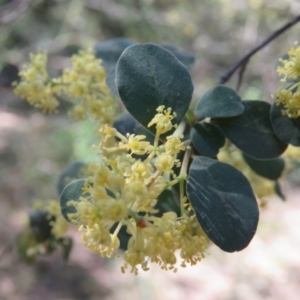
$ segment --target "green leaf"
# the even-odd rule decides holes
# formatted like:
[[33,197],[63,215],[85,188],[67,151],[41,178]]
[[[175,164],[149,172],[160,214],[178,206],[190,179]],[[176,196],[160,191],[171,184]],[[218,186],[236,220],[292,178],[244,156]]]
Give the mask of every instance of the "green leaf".
[[[190,74],[185,66],[169,51],[155,44],[135,44],[125,49],[117,63],[116,72],[116,84],[122,101],[129,112],[135,118],[146,128],[148,124],[157,113],[156,109],[161,105],[165,105],[165,108],[172,108],[172,112],[176,112],[177,116],[172,120],[173,124],[179,124],[184,117],[188,109],[191,99],[193,91],[193,86]],[[148,129],[155,134],[155,125]]]
[[69,201],[72,200],[79,202],[80,198],[80,197],[84,196],[84,197],[88,196],[87,194],[83,195],[83,188],[85,183],[85,179],[79,179],[69,183],[63,190],[60,196],[60,200],[61,212],[65,219],[69,222],[71,222],[70,218],[69,220],[68,214],[77,212],[75,206],[69,205],[68,204]]
[[257,202],[249,182],[241,172],[229,165],[207,157],[196,157],[193,161],[190,167],[187,185],[187,195],[193,207],[198,221],[207,235],[218,247],[227,252],[239,251],[248,246],[256,231],[259,214]]
[[0,86],[9,87],[10,89],[13,83],[13,82],[17,82],[20,81],[19,70],[15,65],[9,63],[5,63],[2,67],[2,65],[0,65]]
[[287,144],[283,143],[274,133],[270,119],[270,104],[263,101],[255,100],[244,101],[245,111],[239,116],[227,118],[222,118],[214,119],[213,122],[217,124],[223,131],[226,137],[238,148],[248,155],[260,159],[271,159],[279,156],[284,152],[287,147]]
[[287,116],[282,114],[283,106],[284,105],[276,105],[275,102],[272,106],[271,111],[271,122],[275,133],[279,138],[279,139],[285,143],[290,144],[294,146],[300,146],[300,116],[297,118],[290,118]]
[[267,160],[259,160],[251,157],[243,153],[243,155],[244,159],[251,169],[259,175],[269,179],[272,180],[276,180],[280,178],[284,169],[284,161],[282,158],[278,158]]
[[211,157],[216,157],[218,153],[220,148],[224,146],[225,142],[225,137],[221,129],[215,125],[210,123],[196,123],[191,130],[191,138],[193,145],[200,154]]
[[[107,72],[106,81],[107,85],[111,91],[114,95],[119,96],[115,82],[115,65],[121,54],[127,47],[134,43],[130,41],[122,38],[118,38],[106,42],[100,43],[96,45],[96,56],[103,59],[103,64],[106,68]],[[172,45],[166,44],[161,44],[160,46],[168,50],[175,55],[178,59],[180,61],[189,69],[191,69],[194,63],[195,59],[195,55],[189,52],[183,51]],[[114,49],[114,52],[111,51],[110,48]],[[115,44],[111,47],[108,45]]]
[[52,227],[50,223],[53,219],[54,218],[49,219],[49,213],[46,211],[40,210],[36,210],[38,211],[33,211],[29,213],[29,217],[30,227],[35,237],[38,242],[43,242],[49,239],[52,235],[51,231]]
[[57,185],[58,194],[60,195],[66,185],[70,182],[76,179],[79,179],[86,176],[84,176],[84,172],[87,166],[85,163],[78,161],[77,162],[73,162],[66,167],[63,171],[59,177]]
[[219,85],[206,92],[198,102],[195,108],[195,113],[199,120],[201,120],[207,117],[213,118],[220,117],[231,117],[236,116],[242,114],[244,110],[244,106],[239,96],[234,89],[223,85]]

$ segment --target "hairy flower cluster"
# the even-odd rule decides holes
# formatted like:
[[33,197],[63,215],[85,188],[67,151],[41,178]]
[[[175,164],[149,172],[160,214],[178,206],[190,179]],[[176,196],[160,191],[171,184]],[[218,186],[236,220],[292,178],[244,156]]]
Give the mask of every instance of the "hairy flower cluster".
[[15,87],[14,91],[16,95],[26,99],[30,105],[41,109],[45,112],[52,112],[58,107],[59,103],[55,97],[55,93],[59,91],[57,86],[53,85],[51,80],[47,71],[47,63],[48,61],[46,52],[39,52],[35,54],[31,53],[30,56],[30,61],[28,64],[24,65],[22,70],[19,74],[21,80]]
[[[90,167],[93,174],[86,182],[83,195],[79,201],[69,201],[68,205],[75,206],[76,212],[67,215],[84,233],[82,237],[85,245],[95,252],[106,257],[117,257],[121,255],[118,235],[123,227],[130,236],[126,250],[123,254],[124,261],[123,272],[127,269],[136,274],[139,266],[144,270],[149,270],[148,262],[154,262],[160,265],[162,269],[171,269],[175,271],[176,258],[175,251],[179,249],[182,260],[182,266],[189,264],[193,265],[204,257],[204,252],[209,242],[192,212],[182,209],[180,217],[174,211],[166,212],[160,217],[156,216],[157,211],[158,196],[167,188],[185,179],[186,176],[176,176],[173,172],[174,166],[181,165],[176,155],[186,149],[180,137],[171,134],[161,146],[159,140],[160,134],[164,133],[173,128],[171,121],[175,114],[171,114],[171,109],[165,109],[159,106],[158,112],[148,126],[156,125],[157,131],[153,145],[146,141],[144,135],[131,135],[123,136],[114,128],[106,126],[101,131],[106,135],[99,147],[101,152],[101,162]],[[148,154],[146,159],[142,160],[136,157]],[[119,138],[120,142],[116,142],[115,138]],[[180,201],[185,202],[184,196]]]
[[278,74],[283,77],[282,81],[285,82],[287,81],[292,83],[288,87],[282,88],[276,93],[272,96],[275,100],[276,104],[278,105],[282,104],[283,106],[282,114],[287,116],[290,118],[297,118],[300,114],[300,46],[290,49],[288,53],[288,58],[286,59],[281,58],[279,61],[282,64],[277,69]]
[[15,85],[15,94],[25,99],[33,106],[41,109],[46,112],[52,112],[56,110],[59,105],[57,98],[59,96],[66,98],[70,101],[75,104],[71,112],[71,116],[76,120],[84,120],[89,114],[94,120],[99,120],[102,125],[107,124],[111,124],[114,117],[115,117],[116,105],[114,97],[107,86],[105,80],[106,74],[105,70],[101,64],[101,60],[97,59],[92,50],[81,50],[78,54],[72,56],[70,68],[63,70],[62,76],[55,78],[50,78],[47,71],[47,54],[44,52],[39,52],[35,54],[30,54],[30,63],[24,66],[22,71],[19,73],[21,81]]

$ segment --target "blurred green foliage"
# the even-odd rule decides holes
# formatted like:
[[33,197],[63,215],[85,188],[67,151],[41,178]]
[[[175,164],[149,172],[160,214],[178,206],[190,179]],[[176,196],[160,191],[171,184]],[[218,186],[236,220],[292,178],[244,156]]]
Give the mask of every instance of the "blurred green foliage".
[[[0,185],[1,209],[0,244],[4,245],[10,241],[18,226],[15,221],[33,199],[51,196],[57,196],[56,183],[58,176],[66,165],[75,159],[82,159],[97,153],[90,150],[97,133],[92,131],[92,123],[78,124],[66,119],[64,115],[44,116],[13,95],[9,84],[16,79],[17,69],[28,60],[28,54],[39,49],[46,49],[50,55],[49,66],[50,74],[58,74],[68,63],[69,57],[80,48],[92,47],[98,42],[117,37],[125,37],[137,42],[171,43],[195,54],[197,59],[191,75],[195,84],[195,102],[210,88],[217,83],[220,77],[236,60],[242,56],[257,43],[296,15],[300,13],[299,0],[114,0],[0,0]],[[275,61],[299,38],[299,27],[296,25],[251,59],[246,70],[243,84],[240,92],[243,99],[250,99],[271,101],[270,94],[276,90],[278,82],[274,70]],[[14,278],[19,266],[11,267],[11,260],[5,259],[7,266],[7,274]],[[237,84],[235,76],[228,84],[233,87]],[[292,176],[299,185],[299,175],[295,172]],[[20,295],[22,295],[22,285],[16,282]],[[30,294],[27,299],[32,299]],[[72,284],[72,288],[78,284]]]

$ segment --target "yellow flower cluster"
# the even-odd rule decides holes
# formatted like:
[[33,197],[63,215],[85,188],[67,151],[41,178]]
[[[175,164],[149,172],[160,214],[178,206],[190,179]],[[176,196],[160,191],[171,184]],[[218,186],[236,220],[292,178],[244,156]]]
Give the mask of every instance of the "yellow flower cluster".
[[247,178],[251,184],[254,192],[260,202],[260,205],[263,206],[266,204],[266,200],[263,198],[274,194],[275,192],[274,187],[275,189],[274,181],[270,180],[259,175],[254,172],[248,165],[243,158],[242,152],[236,148],[231,145],[228,141],[225,146],[221,149],[218,155],[218,160],[229,164],[233,166],[242,172]]
[[115,116],[116,108],[115,98],[107,86],[105,80],[106,74],[105,70],[101,64],[101,60],[97,59],[91,49],[81,51],[77,54],[72,56],[70,68],[63,70],[62,76],[57,78],[50,78],[47,71],[47,54],[44,52],[40,52],[30,55],[30,63],[24,66],[20,73],[21,81],[15,85],[15,94],[26,99],[33,106],[41,109],[46,112],[51,112],[55,111],[59,104],[57,100],[57,96],[63,96],[75,104],[71,112],[71,116],[76,120],[84,120],[89,115],[94,119],[99,120],[102,125],[107,124],[111,124]]
[[[181,216],[177,216],[175,212],[165,212],[161,218],[153,215],[158,212],[155,208],[160,194],[166,189],[173,185],[186,180],[186,175],[175,176],[172,169],[180,164],[177,158],[178,153],[187,149],[179,136],[170,135],[164,144],[159,144],[160,135],[173,128],[171,121],[176,115],[162,106],[157,109],[157,113],[148,126],[156,125],[156,135],[153,145],[144,140],[146,136],[138,135],[131,135],[123,136],[113,128],[106,126],[101,131],[106,135],[99,147],[102,155],[100,164],[93,164],[90,168],[93,174],[86,182],[84,189],[85,197],[81,197],[80,201],[69,201],[68,205],[76,206],[76,212],[67,215],[84,233],[82,237],[85,245],[95,252],[106,257],[117,257],[122,254],[118,251],[120,244],[118,234],[122,226],[126,226],[126,231],[131,235],[126,250],[123,254],[124,261],[123,272],[127,269],[136,274],[139,266],[144,270],[148,270],[148,262],[154,262],[160,265],[162,269],[171,269],[175,271],[176,258],[175,253],[179,249],[183,267],[189,264],[193,265],[204,257],[205,250],[209,242],[192,212],[184,209],[185,197],[182,196],[180,200],[182,205]],[[148,154],[147,158],[143,161],[130,154],[144,155]],[[120,142],[115,142],[115,137],[120,138]],[[117,228],[112,231],[113,225]]]
[[271,96],[275,99],[276,104],[278,105],[282,104],[284,108],[282,111],[283,115],[287,115],[290,118],[297,118],[300,114],[300,46],[295,48],[291,48],[288,54],[288,59],[278,59],[281,64],[277,69],[278,74],[283,77],[282,81],[286,82],[287,80],[293,82],[289,86],[285,88],[281,88],[276,94]]
[[35,54],[30,54],[30,63],[23,66],[23,70],[19,74],[21,80],[15,87],[14,91],[16,95],[21,97],[26,98],[30,105],[41,109],[45,112],[52,112],[58,107],[59,103],[56,98],[54,94],[58,91],[57,86],[53,85],[49,76],[46,68],[47,64],[47,54],[44,52],[39,52]]
[[85,118],[87,113],[89,113],[93,119],[101,120],[101,124],[112,124],[112,122],[116,112],[116,103],[113,95],[106,84],[106,74],[105,70],[101,64],[101,60],[95,58],[93,51],[89,49],[80,51],[79,54],[75,55],[71,58],[71,68],[64,70],[61,79],[63,87],[62,92],[70,98],[81,100],[81,103],[75,106],[72,112],[72,116],[77,120],[81,120]]

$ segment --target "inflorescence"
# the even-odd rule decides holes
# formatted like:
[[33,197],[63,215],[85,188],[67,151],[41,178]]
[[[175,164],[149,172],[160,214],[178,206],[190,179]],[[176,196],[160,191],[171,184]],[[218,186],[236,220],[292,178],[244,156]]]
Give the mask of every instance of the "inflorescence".
[[[157,108],[157,113],[147,127],[156,125],[156,133],[153,145],[146,141],[144,135],[130,135],[124,136],[115,129],[107,125],[100,131],[106,136],[99,146],[102,161],[89,167],[93,174],[86,180],[82,197],[79,202],[71,200],[67,204],[76,208],[76,213],[67,214],[73,223],[77,225],[79,230],[84,232],[82,238],[87,247],[104,257],[119,257],[123,253],[119,250],[120,244],[118,234],[123,226],[130,237],[126,250],[123,254],[124,262],[122,272],[129,268],[131,272],[137,274],[139,265],[143,270],[149,270],[149,262],[154,262],[160,265],[163,270],[171,269],[175,271],[176,258],[175,253],[179,249],[182,261],[181,266],[194,265],[204,257],[209,241],[199,224],[186,198],[181,191],[181,216],[172,211],[166,212],[160,217],[154,215],[159,211],[155,208],[159,195],[165,190],[176,184],[184,182],[187,173],[181,172],[177,177],[173,169],[180,166],[180,162],[177,158],[178,154],[187,148],[182,141],[182,136],[169,135],[164,144],[160,144],[160,136],[176,127],[171,120],[177,115],[162,106]],[[137,157],[140,155],[147,156],[144,160]],[[116,143],[116,137],[121,141]]]
[[283,76],[282,82],[289,82],[290,84],[288,87],[282,88],[273,96],[277,105],[283,104],[282,113],[290,118],[297,118],[300,114],[300,46],[298,46],[289,50],[288,55],[286,59],[282,58],[278,61],[282,64],[277,68],[277,72],[279,76]]
[[15,83],[15,94],[27,100],[29,104],[46,112],[55,112],[59,104],[58,98],[65,99],[72,102],[74,106],[70,113],[75,120],[84,120],[89,116],[96,120],[100,121],[100,124],[111,124],[116,112],[116,102],[113,95],[105,83],[106,72],[99,59],[96,58],[92,50],[81,50],[78,54],[72,56],[71,61],[71,66],[63,71],[62,76],[55,78],[50,78],[47,69],[47,56],[46,52],[39,52],[35,54],[30,54],[30,61],[19,74],[21,79],[19,83]]

